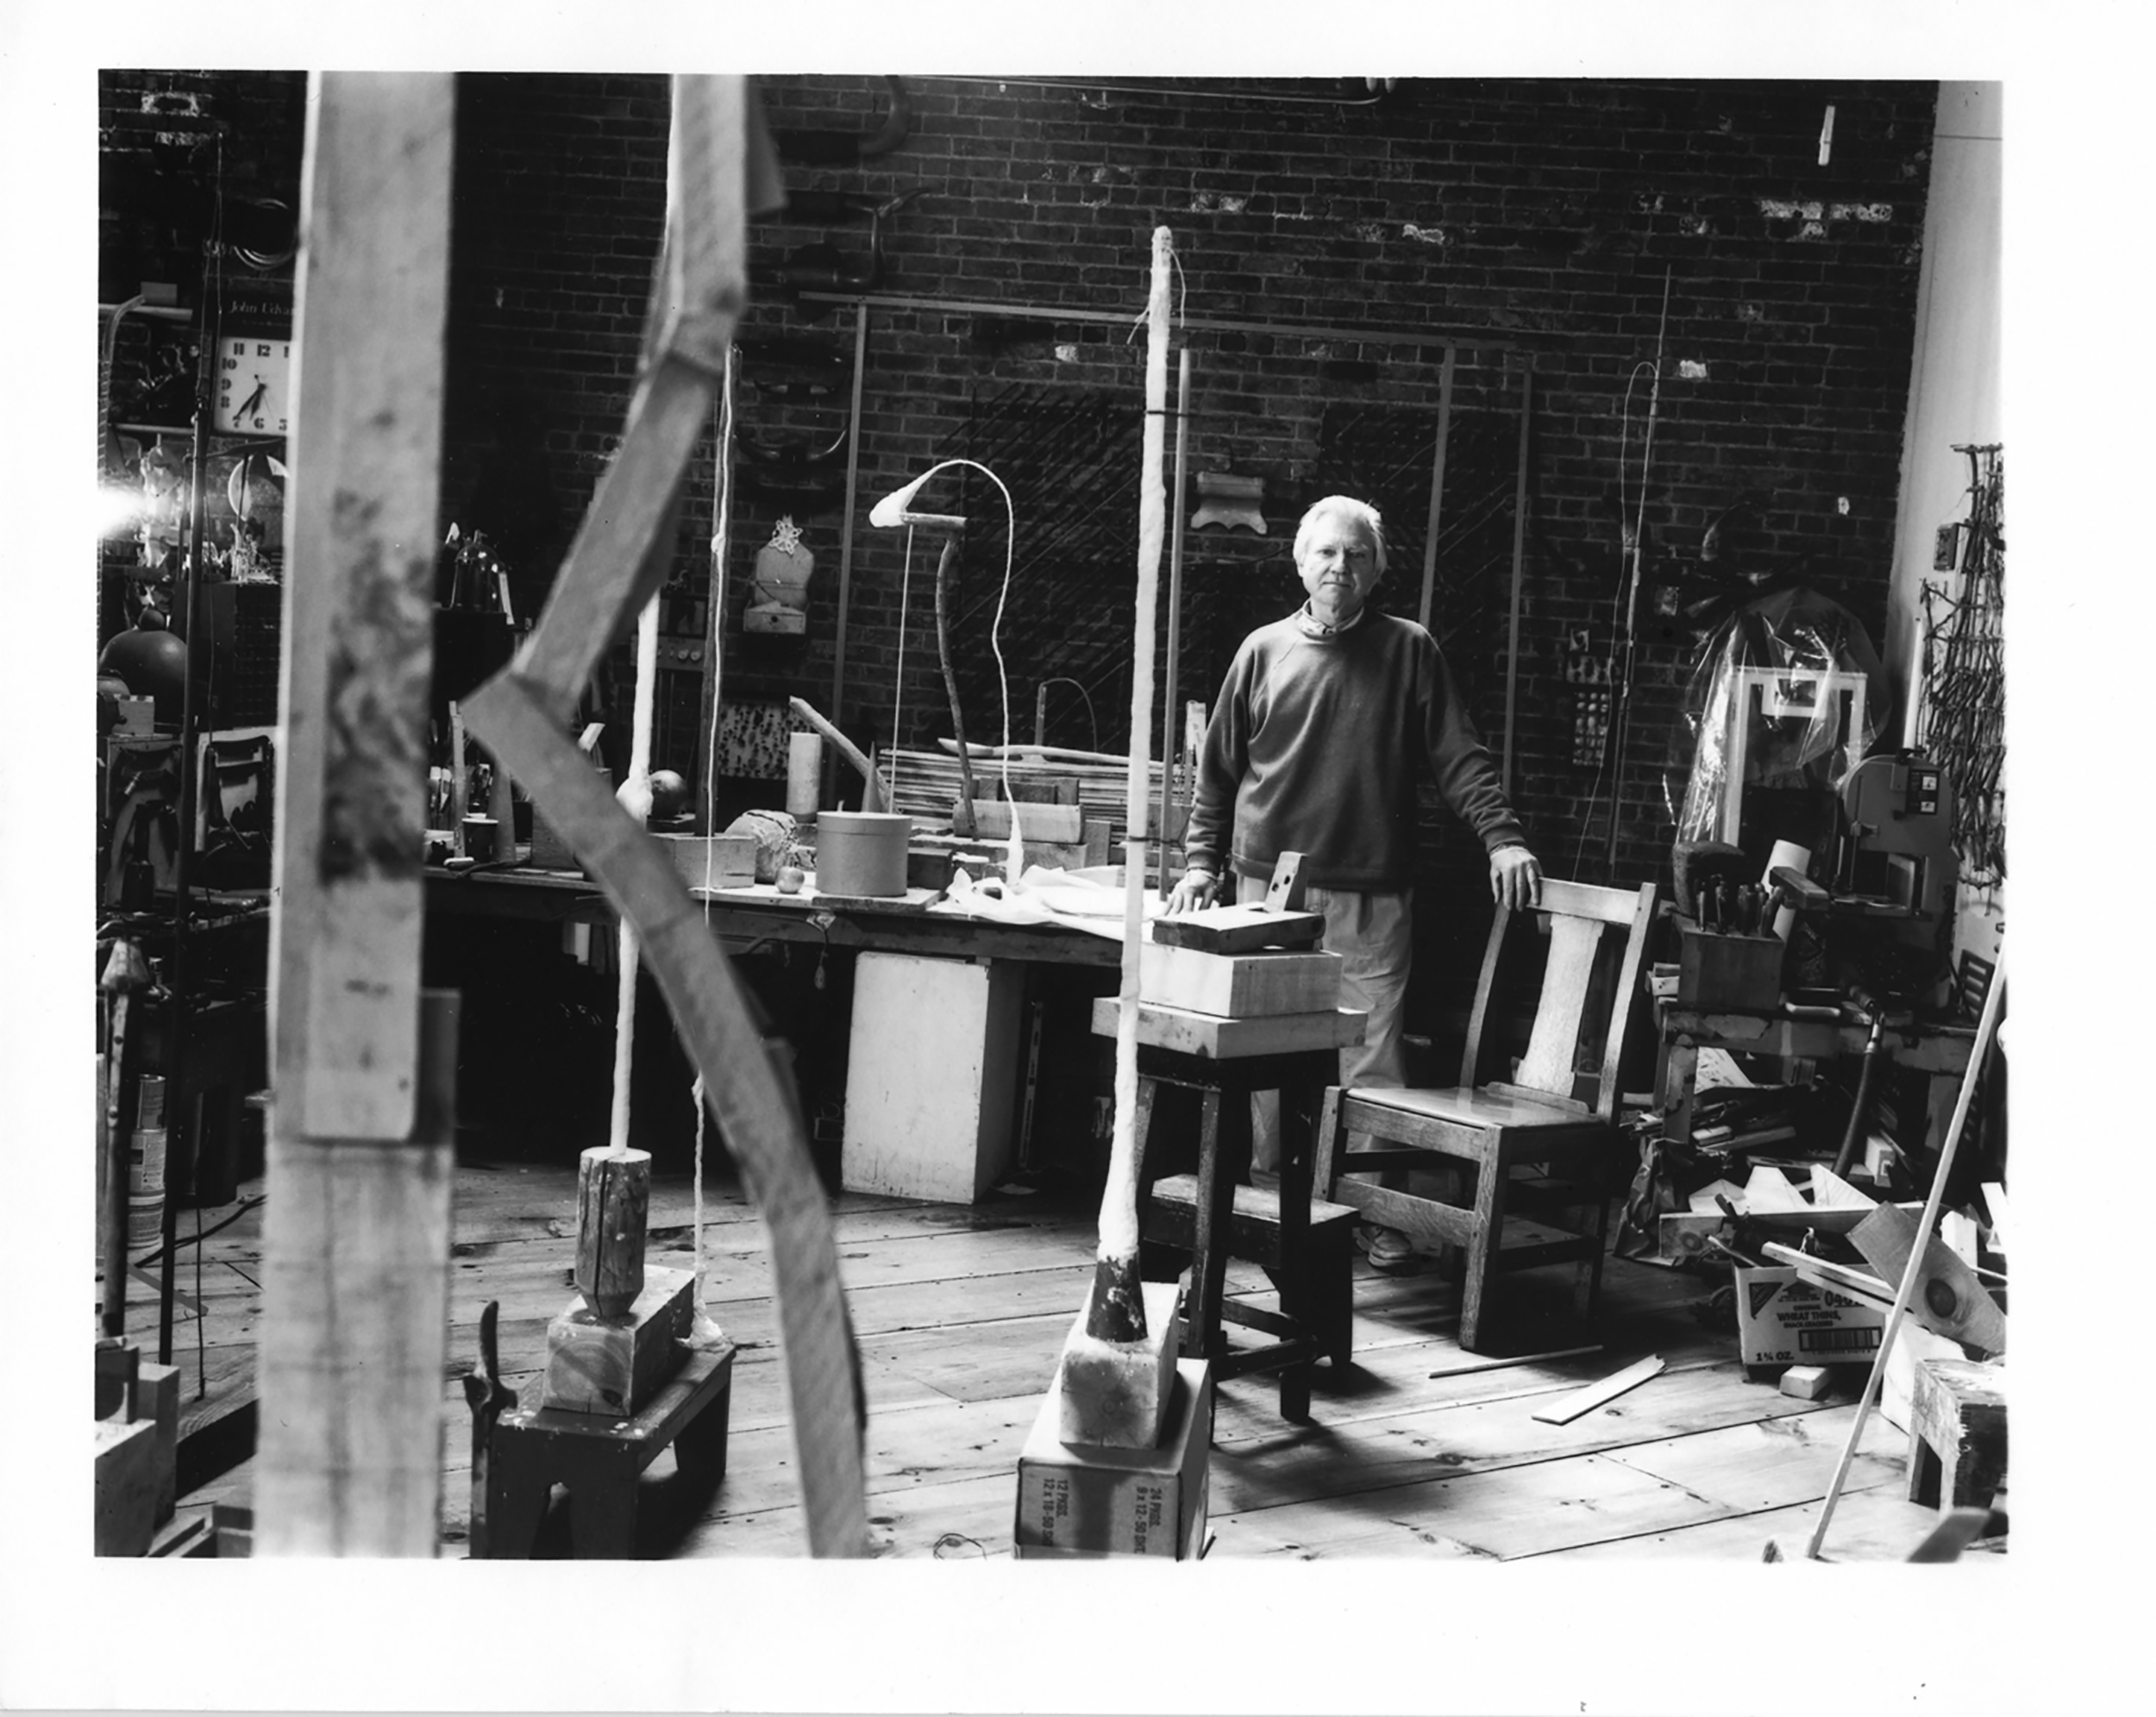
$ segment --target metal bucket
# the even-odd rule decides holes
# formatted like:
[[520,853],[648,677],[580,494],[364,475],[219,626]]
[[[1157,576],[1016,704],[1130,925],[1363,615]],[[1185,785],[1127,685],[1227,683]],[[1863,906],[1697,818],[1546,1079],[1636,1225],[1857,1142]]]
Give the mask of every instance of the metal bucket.
[[897,813],[825,811],[818,818],[815,887],[821,893],[876,897],[903,897],[906,889],[907,852],[912,825],[912,818]]

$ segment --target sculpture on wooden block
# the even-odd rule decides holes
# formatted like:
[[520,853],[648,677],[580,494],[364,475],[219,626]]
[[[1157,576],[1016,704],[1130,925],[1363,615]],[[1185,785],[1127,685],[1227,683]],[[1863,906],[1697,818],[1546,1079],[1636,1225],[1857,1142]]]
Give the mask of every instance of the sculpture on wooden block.
[[509,766],[636,933],[643,956],[668,1004],[713,1114],[768,1224],[811,1553],[855,1557],[867,1552],[866,1506],[856,1381],[830,1217],[794,1098],[763,1047],[738,976],[702,924],[671,859],[602,785],[564,730],[605,649],[664,580],[684,471],[709,423],[746,292],[745,222],[783,194],[743,78],[683,77],[674,78],[667,222],[638,382],[619,452],[602,479],[542,615],[512,664],[467,700],[467,724]]

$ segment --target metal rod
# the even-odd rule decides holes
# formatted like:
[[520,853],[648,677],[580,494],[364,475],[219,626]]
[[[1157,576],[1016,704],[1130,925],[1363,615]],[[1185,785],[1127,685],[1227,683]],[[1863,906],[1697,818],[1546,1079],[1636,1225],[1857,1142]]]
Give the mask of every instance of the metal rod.
[[1186,516],[1187,407],[1191,374],[1191,350],[1186,342],[1179,353],[1173,488],[1171,500],[1171,542],[1164,680],[1159,836],[1163,846],[1158,888],[1162,899],[1170,892],[1165,848],[1169,837],[1169,811],[1180,749],[1175,736],[1181,583]]
[[1438,419],[1434,450],[1429,506],[1426,524],[1426,541],[1419,622],[1426,630],[1431,627],[1457,351],[1453,346],[1445,348],[1439,381]]
[[738,346],[730,344],[720,386],[714,401],[714,517],[707,577],[706,655],[699,698],[695,778],[700,787],[699,829],[706,836],[716,833],[712,783],[715,776],[716,727],[724,674],[724,650],[734,486],[734,392]]
[[1816,1560],[1848,1473],[1921,1269],[1929,1238],[1933,1234],[1966,1120],[1996,1031],[2004,992],[2005,969],[2002,947],[1984,1002],[1940,1156],[1880,1344],[1814,1529],[1807,1545],[1806,1558]]
[[[843,720],[843,701],[846,655],[848,617],[854,553],[860,448],[860,429],[869,304],[865,298],[856,304],[854,365],[851,393],[848,458],[831,686],[830,700],[833,720]],[[830,774],[837,766],[837,759],[826,753],[824,798],[830,796]]]
[[[1497,339],[1471,329],[1401,329],[1376,326],[1364,328],[1236,320],[1225,318],[1190,318],[1179,323],[1187,331],[1257,333],[1299,337],[1355,340],[1368,343],[1422,346],[1463,346],[1474,350],[1509,351],[1529,349],[1518,338]],[[1129,327],[1139,319],[1130,313],[975,300],[883,294],[856,294],[804,291],[799,295],[802,302],[865,306],[902,310],[956,311]],[[1570,335],[1541,333],[1535,347],[1570,345]]]
[[1673,268],[1666,268],[1641,468],[1639,500],[1633,528],[1631,573],[1627,578],[1622,621],[1622,669],[1613,692],[1609,735],[1606,743],[1611,761],[1611,794],[1605,845],[1606,879],[1614,879],[1621,809],[1622,767],[1628,742],[1636,642],[1637,600],[1643,575],[1645,506],[1666,342],[1667,323]]
[[1509,793],[1512,780],[1521,607],[1522,602],[1532,399],[1532,373],[1531,365],[1523,372],[1514,504],[1515,509],[1507,642],[1504,726],[1501,778],[1502,786]]
[[191,467],[191,509],[188,551],[183,570],[182,603],[185,656],[180,730],[179,824],[175,856],[172,942],[168,973],[165,1048],[166,1153],[161,1229],[158,1363],[172,1363],[179,1171],[184,1166],[190,1191],[198,1187],[198,1144],[186,1100],[187,1015],[190,999],[187,923],[191,907],[191,869],[197,796],[196,752],[204,703],[202,682],[213,671],[211,640],[200,637],[200,571],[206,519],[206,477],[210,402],[214,385],[219,320],[214,252],[205,263],[204,331],[197,371]]

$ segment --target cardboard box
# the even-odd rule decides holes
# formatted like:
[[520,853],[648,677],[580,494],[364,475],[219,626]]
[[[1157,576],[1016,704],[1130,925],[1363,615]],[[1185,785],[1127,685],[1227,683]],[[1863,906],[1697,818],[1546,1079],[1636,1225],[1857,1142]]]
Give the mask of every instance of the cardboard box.
[[1736,1269],[1734,1274],[1739,1325],[1739,1357],[1744,1365],[1871,1363],[1877,1351],[1887,1319],[1886,1307],[1803,1280],[1794,1268]]
[[1203,1359],[1178,1362],[1174,1395],[1159,1447],[1151,1450],[1065,1444],[1059,1440],[1060,1389],[1051,1386],[1020,1455],[1013,1535],[1014,1554],[1019,1558],[1113,1555],[1150,1555],[1194,1560],[1205,1544],[1213,1406],[1210,1368]]

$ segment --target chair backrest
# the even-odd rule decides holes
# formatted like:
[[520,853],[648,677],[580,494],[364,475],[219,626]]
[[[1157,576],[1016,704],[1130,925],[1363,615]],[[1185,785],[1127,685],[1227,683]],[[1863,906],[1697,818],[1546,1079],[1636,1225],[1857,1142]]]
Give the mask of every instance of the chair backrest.
[[[1500,905],[1491,927],[1468,1031],[1460,1079],[1463,1087],[1477,1084],[1501,956],[1514,919],[1531,915],[1548,922],[1551,942],[1527,1052],[1509,1083],[1582,1105],[1605,1120],[1614,1119],[1618,1099],[1619,1067],[1657,895],[1652,882],[1633,889],[1606,887],[1545,878],[1539,906],[1516,914]],[[1578,1095],[1578,1062],[1583,1037],[1598,1027],[1602,1055],[1591,1104]],[[1594,1001],[1598,964],[1610,978],[1610,987],[1598,992],[1608,1006],[1606,1018]]]

